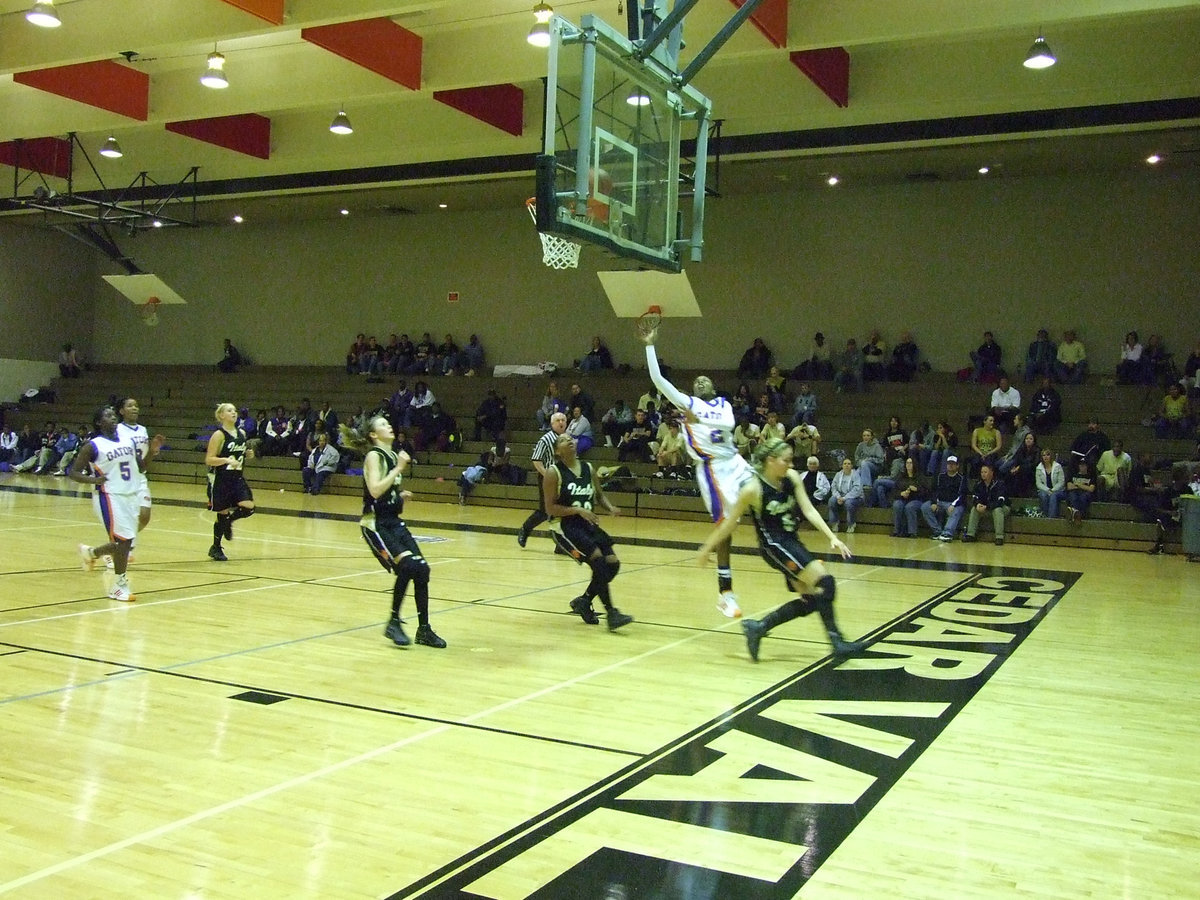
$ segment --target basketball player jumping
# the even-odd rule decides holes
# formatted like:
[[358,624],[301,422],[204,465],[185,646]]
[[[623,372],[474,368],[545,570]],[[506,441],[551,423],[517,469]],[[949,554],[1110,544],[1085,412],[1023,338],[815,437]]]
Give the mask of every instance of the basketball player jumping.
[[[650,328],[639,332],[646,344],[646,359],[652,381],[661,394],[683,413],[687,451],[694,461],[698,488],[714,523],[721,523],[738,497],[742,486],[754,476],[748,464],[739,454],[732,438],[735,421],[732,406],[723,398],[717,396],[711,378],[702,375],[696,378],[693,385],[694,397],[683,394],[662,375],[654,346],[658,328]],[[732,574],[730,564],[732,526],[727,534],[716,546],[718,565],[718,610],[727,617],[740,617],[742,613],[732,589]]]

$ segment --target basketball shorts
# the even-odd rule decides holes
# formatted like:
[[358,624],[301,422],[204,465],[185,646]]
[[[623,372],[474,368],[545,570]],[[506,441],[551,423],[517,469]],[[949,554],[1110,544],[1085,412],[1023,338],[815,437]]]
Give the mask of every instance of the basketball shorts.
[[555,535],[556,543],[578,562],[582,564],[592,557],[597,549],[603,557],[613,555],[613,542],[610,536],[601,528],[578,516],[568,516],[560,521],[561,537]]
[[793,535],[765,535],[760,532],[758,536],[761,555],[769,565],[782,573],[791,588],[791,580],[799,578],[804,569],[817,558]]
[[136,537],[138,528],[140,495],[136,493],[128,494],[115,494],[97,491],[93,493],[93,507],[112,540],[132,540]]
[[727,511],[733,507],[742,488],[754,475],[753,471],[746,460],[738,454],[729,459],[719,460],[704,460],[698,463],[695,468],[699,490],[713,522],[718,522],[725,518]]
[[406,556],[422,557],[415,539],[402,520],[389,518],[381,520],[369,515],[360,518],[360,529],[363,537],[374,556],[387,571],[394,572],[397,564]]
[[223,477],[217,477],[212,484],[210,502],[211,509],[215,512],[221,512],[232,508],[244,501],[253,501],[252,491],[240,472],[228,473]]
[[143,480],[143,484],[139,490],[138,495],[141,508],[146,509],[151,508],[152,504],[152,498],[148,480]]

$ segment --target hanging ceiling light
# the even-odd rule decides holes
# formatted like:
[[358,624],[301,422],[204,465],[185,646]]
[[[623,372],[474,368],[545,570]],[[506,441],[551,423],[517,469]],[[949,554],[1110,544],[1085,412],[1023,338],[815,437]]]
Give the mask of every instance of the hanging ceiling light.
[[549,24],[554,14],[553,8],[544,2],[539,2],[533,9],[535,24],[530,31],[527,37],[528,43],[536,47],[544,48],[550,45],[551,40]]
[[353,134],[353,128],[344,110],[340,109],[330,124],[329,129],[332,133],[343,135]]
[[1044,69],[1056,64],[1056,59],[1041,33],[1039,35],[1033,44],[1023,64],[1026,68],[1035,69]]
[[98,153],[107,158],[117,159],[122,157],[123,153],[118,142],[114,137],[110,135],[103,144]]
[[643,107],[651,105],[651,98],[644,89],[637,87],[628,95],[626,101],[629,105],[637,107]]
[[226,58],[221,54],[215,51],[207,56],[207,69],[200,79],[200,83],[207,87],[215,89],[223,89],[228,87],[228,82],[223,70]]
[[54,8],[52,0],[38,0],[26,15],[27,21],[40,27],[55,28],[62,24]]

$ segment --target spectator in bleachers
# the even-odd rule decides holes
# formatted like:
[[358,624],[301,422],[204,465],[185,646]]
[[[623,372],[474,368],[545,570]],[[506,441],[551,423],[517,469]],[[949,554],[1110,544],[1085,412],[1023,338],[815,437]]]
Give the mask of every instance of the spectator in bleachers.
[[[921,510],[934,538],[943,542],[953,541],[963,515],[968,495],[968,485],[966,477],[959,469],[959,461],[957,455],[951,454],[945,458],[946,471],[935,475],[932,490],[932,497],[922,505]],[[945,521],[944,527],[939,525],[939,515],[944,515]]]
[[816,332],[808,359],[802,365],[803,369],[797,377],[813,380],[832,380],[834,372],[834,368],[831,358],[831,351],[822,332]]
[[887,374],[888,380],[894,382],[910,382],[918,371],[920,354],[919,349],[910,331],[904,331],[901,336],[900,342],[893,348],[891,361],[888,367]]
[[1188,399],[1178,383],[1172,383],[1162,401],[1158,415],[1153,420],[1153,426],[1157,437],[1161,439],[1183,439],[1189,436],[1192,426],[1191,413]]
[[18,435],[9,424],[5,423],[0,430],[0,463],[11,465],[16,455],[18,439]]
[[917,461],[912,458],[907,458],[904,463],[904,470],[895,479],[890,495],[893,517],[892,537],[916,538],[918,530],[918,514],[924,501],[928,499],[930,490],[928,478],[920,472]]
[[566,404],[569,410],[577,406],[581,408],[584,416],[590,421],[595,417],[595,401],[588,393],[582,390],[581,386],[577,383],[572,383],[570,387],[570,395],[567,399]]
[[997,388],[992,391],[989,404],[990,411],[999,430],[1004,431],[1012,427],[1013,418],[1021,409],[1021,397],[1019,391],[1011,385],[1006,375],[1000,375]]
[[331,440],[336,441],[336,437],[338,433],[339,418],[336,412],[332,409],[330,401],[326,400],[316,414],[316,422],[322,424],[326,433],[331,436]]
[[1035,341],[1030,343],[1027,350],[1024,369],[1026,383],[1032,383],[1035,377],[1049,377],[1053,376],[1058,346],[1050,339],[1046,329],[1039,329]]
[[1033,491],[1035,469],[1039,463],[1041,451],[1034,434],[1026,430],[1021,442],[1011,457],[1007,457],[998,464],[999,475],[1005,479],[1011,496],[1020,497],[1028,496]]
[[62,454],[57,462],[57,468],[52,474],[61,477],[67,475],[76,456],[83,445],[93,433],[93,428],[86,423],[84,423],[70,433],[74,439],[62,450]]
[[378,374],[382,349],[375,336],[369,336],[365,345],[361,350],[359,356],[359,375],[374,376]]
[[236,372],[238,367],[244,363],[241,354],[231,342],[230,338],[225,338],[223,342],[223,352],[222,359],[217,363],[217,367],[220,372],[227,374]]
[[864,499],[869,500],[869,490],[875,478],[884,471],[885,459],[885,451],[870,429],[864,429],[862,433],[862,440],[856,447],[853,457],[853,464],[859,477],[859,482],[864,494]]
[[477,334],[471,334],[468,343],[462,350],[460,356],[461,364],[465,370],[465,376],[474,377],[478,372],[483,370],[485,357],[483,348]]
[[730,399],[730,403],[733,409],[735,415],[743,415],[748,418],[752,417],[755,411],[755,405],[749,385],[745,382],[741,382],[738,386],[734,394]]
[[932,476],[936,476],[945,470],[946,462],[949,456],[955,454],[958,446],[957,436],[955,432],[947,421],[941,419],[935,428],[930,455],[926,468],[926,473]]
[[748,460],[754,448],[760,440],[761,430],[749,417],[743,414],[735,414],[735,427],[733,431],[733,440],[738,453]]
[[540,431],[545,432],[549,427],[550,418],[557,412],[565,412],[566,406],[560,398],[556,382],[550,380],[539,407],[535,412],[535,417]]
[[865,380],[882,381],[886,375],[886,355],[887,345],[882,339],[878,330],[873,330],[862,347],[863,365],[863,376]]
[[582,456],[595,444],[590,420],[584,413],[581,405],[573,405],[571,412],[571,417],[568,422],[566,433],[576,441],[576,456]]
[[459,357],[460,351],[451,334],[447,333],[442,341],[435,350],[434,356],[430,364],[430,374],[450,375],[454,374],[459,364]]
[[431,450],[446,452],[456,447],[458,443],[458,432],[457,423],[453,416],[442,409],[441,404],[435,401],[429,408],[413,439],[416,449],[420,451]]
[[758,398],[751,415],[751,420],[761,429],[765,426],[768,414],[771,410],[771,404],[769,396],[765,393],[761,393]]
[[858,348],[856,340],[852,338],[847,341],[846,347],[833,361],[834,372],[833,377],[835,392],[840,394],[853,384],[854,390],[863,391],[865,387],[863,368],[863,358]]
[[1136,331],[1127,332],[1120,350],[1120,358],[1116,368],[1116,379],[1118,384],[1134,384],[1142,382],[1144,368],[1142,360],[1143,348]]
[[971,455],[967,463],[968,474],[979,472],[983,465],[995,466],[1000,448],[1002,437],[1000,433],[995,427],[994,416],[986,415],[983,424],[972,431],[970,443]]
[[888,426],[881,441],[885,455],[883,472],[887,477],[894,478],[900,474],[903,468],[909,442],[909,434],[904,428],[898,416],[892,415],[889,420]]
[[498,435],[506,429],[507,423],[507,409],[505,399],[500,397],[494,389],[488,389],[485,397],[475,412],[474,434],[473,439],[479,442],[485,432],[494,441],[498,439]]
[[316,412],[312,409],[310,398],[304,397],[290,420],[291,426],[290,450],[294,455],[305,454],[311,449],[311,440],[316,420]]
[[1185,362],[1184,367],[1183,381],[1181,382],[1186,390],[1196,390],[1200,389],[1200,343],[1197,343],[1196,347],[1192,350]]
[[235,426],[243,431],[247,438],[254,438],[259,436],[258,431],[258,423],[256,419],[249,414],[249,409],[244,407],[239,410]]
[[423,429],[432,413],[432,409],[436,402],[436,398],[425,381],[417,381],[413,388],[413,396],[409,408],[407,420],[404,424],[410,428]]
[[779,367],[772,365],[765,381],[765,386],[771,409],[782,415],[786,405],[786,379],[780,371]]
[[991,381],[996,379],[1000,375],[1002,360],[1002,348],[994,339],[992,332],[986,330],[983,335],[983,343],[974,351],[969,354],[972,362],[972,380],[976,383],[986,380]]
[[1065,330],[1063,340],[1059,345],[1056,357],[1055,376],[1059,383],[1082,384],[1086,376],[1088,367],[1085,348],[1082,342],[1078,340],[1075,330]]
[[806,471],[802,477],[805,488],[809,496],[815,504],[823,502],[829,497],[831,490],[831,484],[828,477],[820,469],[820,461],[818,455],[810,455],[806,460]]
[[663,405],[664,399],[661,393],[653,386],[640,396],[637,403],[636,409],[646,411],[652,406],[659,409]]
[[651,427],[647,418],[646,410],[639,409],[635,411],[633,423],[622,437],[618,447],[618,459],[622,462],[648,462],[652,459],[649,446],[655,432]]
[[814,426],[806,424],[799,424],[784,437],[794,447],[794,459],[806,459],[811,456],[819,457],[821,436],[819,432]]
[[1056,429],[1061,422],[1062,399],[1053,384],[1051,377],[1043,377],[1040,388],[1034,394],[1031,400],[1027,421],[1032,430],[1040,434],[1047,434]]
[[25,462],[36,455],[42,444],[42,433],[34,430],[29,424],[25,424],[18,435],[17,446],[11,463],[14,470],[17,470],[17,466]]
[[680,423],[677,418],[672,417],[666,424],[667,433],[657,441],[652,443],[652,449],[661,474],[671,476],[683,476],[679,469],[684,466],[686,454],[685,440],[680,428]]
[[737,373],[739,377],[757,379],[763,379],[768,372],[772,361],[772,354],[761,337],[754,339],[752,344],[743,354],[738,366]]
[[929,464],[936,438],[936,428],[927,420],[910,432],[905,457],[914,459],[918,465],[918,469],[920,473],[928,474]]
[[366,350],[367,343],[365,333],[359,333],[350,346],[346,355],[346,370],[347,374],[358,374],[361,370],[362,357]]
[[405,379],[400,379],[396,389],[389,399],[387,418],[393,426],[393,431],[411,424],[411,407],[414,393],[408,387]]
[[595,373],[607,369],[613,369],[613,360],[612,355],[599,336],[595,336],[592,340],[588,353],[578,362],[577,367],[582,373]]
[[839,527],[839,519],[844,513],[847,533],[855,533],[857,511],[864,501],[864,489],[862,481],[851,460],[847,458],[843,460],[841,470],[832,478],[827,520],[832,531],[837,532]]
[[1060,504],[1066,496],[1066,483],[1065,472],[1061,464],[1055,459],[1052,451],[1048,448],[1042,448],[1040,457],[1041,461],[1035,471],[1035,486],[1039,499],[1040,510],[1045,518],[1058,518]]
[[396,371],[399,349],[399,340],[396,333],[391,333],[386,344],[384,344],[381,350],[378,367],[379,373],[386,373],[390,374]]
[[66,378],[76,378],[80,377],[81,371],[77,354],[72,344],[68,342],[64,344],[59,357],[59,368],[61,377]]
[[623,398],[618,398],[601,419],[601,430],[605,437],[605,446],[610,448],[619,445],[622,437],[632,424],[634,417],[634,411]]
[[415,347],[407,333],[401,333],[395,351],[392,368],[390,374],[398,374],[406,372],[408,367],[412,362],[415,356]]
[[316,443],[308,454],[307,463],[302,470],[303,492],[319,495],[328,476],[336,472],[340,462],[340,455],[335,447],[331,446],[328,441],[328,435],[323,431],[316,434]]
[[1091,465],[1087,459],[1081,459],[1076,463],[1074,473],[1070,476],[1066,483],[1067,518],[1074,524],[1079,524],[1086,515],[1097,489]]
[[786,429],[783,423],[779,421],[778,413],[772,410],[767,413],[764,423],[761,427],[760,431],[761,439],[766,440],[773,439],[784,440],[786,435]]
[[1124,502],[1128,496],[1132,466],[1132,457],[1123,450],[1123,440],[1114,438],[1111,449],[1104,451],[1100,456],[1096,466],[1096,475],[1100,498]]
[[290,451],[291,424],[292,420],[285,412],[284,408],[281,404],[275,408],[274,413],[266,422],[265,429],[260,435],[263,441],[258,454],[263,457],[284,455]]
[[659,412],[661,405],[654,402],[648,402],[645,409],[646,421],[652,430],[656,431],[662,420],[662,414]]
[[425,332],[420,340],[415,345],[412,360],[404,370],[406,374],[429,374],[431,364],[436,351],[436,346],[430,336],[429,332]]
[[1166,348],[1162,336],[1158,334],[1151,334],[1146,343],[1143,350],[1143,367],[1142,384],[1156,384],[1160,379],[1165,383],[1175,380],[1177,370],[1173,362],[1172,355]]
[[1100,428],[1096,416],[1091,416],[1088,421],[1086,429],[1077,436],[1071,445],[1072,465],[1082,459],[1087,461],[1094,466],[1102,453],[1111,448],[1111,442],[1106,434]]
[[1005,536],[1005,523],[1010,510],[1007,488],[1003,481],[996,477],[992,464],[986,463],[980,467],[980,476],[973,490],[972,503],[968,517],[966,532],[963,538],[964,543],[976,541],[976,533],[981,520],[985,515],[990,517],[997,545],[1003,545]]
[[793,415],[791,425],[795,426],[803,424],[813,426],[815,421],[818,405],[818,400],[807,381],[800,383],[793,405]]
[[1006,477],[1012,465],[1012,461],[1021,449],[1024,443],[1026,436],[1032,434],[1032,430],[1026,423],[1024,414],[1018,412],[1013,417],[1012,423],[1013,427],[1008,450],[998,457],[998,472],[1002,477]]

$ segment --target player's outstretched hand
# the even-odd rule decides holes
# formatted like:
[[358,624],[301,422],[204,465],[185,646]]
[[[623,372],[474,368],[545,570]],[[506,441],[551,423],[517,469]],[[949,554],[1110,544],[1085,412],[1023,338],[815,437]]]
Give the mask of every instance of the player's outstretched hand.
[[649,346],[651,346],[655,344],[657,333],[657,327],[644,332],[639,330],[639,335],[643,342]]
[[838,538],[834,537],[831,541],[831,549],[841,555],[845,559],[851,558],[852,554],[848,546]]

